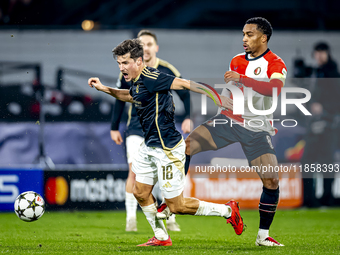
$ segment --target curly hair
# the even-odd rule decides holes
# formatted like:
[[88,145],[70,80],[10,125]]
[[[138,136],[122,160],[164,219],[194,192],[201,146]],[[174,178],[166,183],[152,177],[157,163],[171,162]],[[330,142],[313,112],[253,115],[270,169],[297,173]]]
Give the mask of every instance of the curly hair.
[[138,39],[127,39],[129,40],[125,40],[122,42],[112,50],[114,59],[115,58],[116,60],[118,56],[122,56],[128,53],[130,53],[130,57],[135,60],[141,57],[143,61],[143,46],[140,40]]
[[247,20],[245,24],[255,24],[257,25],[257,29],[267,36],[267,42],[269,41],[273,31],[272,27],[269,21],[262,17],[255,17]]

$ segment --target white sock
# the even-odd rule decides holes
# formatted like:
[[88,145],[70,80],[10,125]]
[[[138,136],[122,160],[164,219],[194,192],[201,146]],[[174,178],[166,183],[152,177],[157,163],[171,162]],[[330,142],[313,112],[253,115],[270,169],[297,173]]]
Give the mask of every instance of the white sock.
[[258,234],[258,238],[262,240],[267,239],[265,238],[269,237],[269,230],[263,229],[259,229]]
[[166,220],[166,223],[172,223],[176,222],[176,216],[177,215],[173,214],[168,218],[170,219]]
[[136,218],[136,214],[137,206],[138,203],[136,199],[133,194],[134,193],[130,193],[126,192],[125,202],[126,212],[126,218],[128,219],[132,218]]
[[221,204],[217,204],[203,201],[199,201],[199,208],[198,208],[196,213],[194,214],[197,216],[219,216],[227,218],[231,216],[231,214],[232,210],[231,210],[230,206],[225,205]]
[[155,203],[148,206],[141,207],[146,217],[154,232],[155,236],[158,240],[166,240],[170,237],[169,236],[167,232],[166,229],[162,220],[156,220],[157,207]]

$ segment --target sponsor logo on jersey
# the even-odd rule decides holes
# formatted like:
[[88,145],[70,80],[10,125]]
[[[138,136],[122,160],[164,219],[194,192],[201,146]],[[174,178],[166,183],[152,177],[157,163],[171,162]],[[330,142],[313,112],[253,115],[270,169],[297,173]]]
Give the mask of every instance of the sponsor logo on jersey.
[[257,67],[254,71],[255,76],[256,75],[259,75],[261,72],[261,67]]
[[238,67],[239,66],[234,67],[234,71],[235,71],[239,68]]

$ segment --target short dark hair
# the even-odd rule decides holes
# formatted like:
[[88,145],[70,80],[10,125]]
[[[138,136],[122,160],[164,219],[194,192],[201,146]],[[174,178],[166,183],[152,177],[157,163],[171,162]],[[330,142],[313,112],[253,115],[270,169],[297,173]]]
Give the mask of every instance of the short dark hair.
[[325,42],[318,42],[318,43],[314,45],[314,51],[325,51],[329,52],[330,50],[330,49],[329,45]]
[[130,53],[130,57],[135,60],[139,58],[140,56],[143,60],[143,46],[140,40],[138,39],[129,39],[122,42],[112,50],[114,59],[115,58],[116,60],[118,56],[122,56],[128,53]]
[[153,37],[157,45],[158,42],[157,39],[156,34],[152,32],[149,30],[142,30],[138,33],[137,37],[139,38],[140,36],[147,35]]
[[257,29],[267,36],[267,42],[269,41],[273,30],[271,25],[269,21],[266,19],[262,17],[255,17],[247,20],[245,24],[255,24],[257,25]]

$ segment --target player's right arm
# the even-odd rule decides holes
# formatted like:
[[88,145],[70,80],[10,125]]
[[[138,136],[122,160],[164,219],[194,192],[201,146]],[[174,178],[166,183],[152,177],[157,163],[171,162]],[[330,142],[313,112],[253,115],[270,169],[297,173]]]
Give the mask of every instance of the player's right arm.
[[95,77],[91,77],[88,81],[88,85],[95,88],[99,91],[100,91],[104,92],[112,96],[121,101],[133,103],[133,99],[129,92],[129,90],[125,89],[117,89],[109,87],[104,85],[100,82],[99,78]]
[[[117,145],[121,145],[123,141],[122,136],[119,130],[119,126],[121,119],[125,106],[125,102],[118,100],[116,100],[113,110],[111,122],[111,127],[110,134],[111,138]],[[128,84],[123,77],[121,73],[118,79],[117,80],[116,87],[119,89],[129,89],[129,85]]]
[[268,66],[267,75],[270,80],[268,81],[263,81],[249,77],[232,70],[232,65],[235,71],[235,64],[233,64],[234,58],[230,65],[229,71],[224,74],[224,79],[226,83],[230,82],[230,81],[242,83],[244,86],[252,88],[255,91],[262,95],[271,97],[272,95],[273,88],[277,88],[277,95],[279,95],[285,83],[286,76],[287,74],[287,70],[283,60],[277,57],[277,58],[271,61]]

